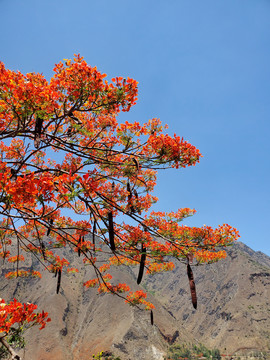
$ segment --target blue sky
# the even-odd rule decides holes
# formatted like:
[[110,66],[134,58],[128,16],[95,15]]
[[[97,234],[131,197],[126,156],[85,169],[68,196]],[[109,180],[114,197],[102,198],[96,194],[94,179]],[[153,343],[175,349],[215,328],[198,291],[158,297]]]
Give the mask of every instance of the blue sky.
[[197,214],[185,223],[189,225],[200,226],[204,224],[215,226],[226,222],[239,229],[242,241],[255,250],[260,250],[270,255],[269,227],[270,221],[269,205],[270,201],[270,141],[270,101],[270,2],[266,0],[229,0],[225,1],[209,0],[172,0],[168,1],[152,0],[82,0],[72,1],[0,0],[0,26],[1,34],[0,59],[8,68],[24,72],[42,72],[48,79],[51,75],[54,64],[65,58],[72,58],[74,53],[80,53],[89,64],[96,66],[110,78],[116,76],[131,77],[139,81],[139,99],[137,105],[120,119],[144,121],[156,116],[169,125],[169,132],[182,136],[200,149],[204,156],[200,164],[188,169],[160,172],[156,193],[160,200],[155,209],[170,211],[183,207],[196,208]]

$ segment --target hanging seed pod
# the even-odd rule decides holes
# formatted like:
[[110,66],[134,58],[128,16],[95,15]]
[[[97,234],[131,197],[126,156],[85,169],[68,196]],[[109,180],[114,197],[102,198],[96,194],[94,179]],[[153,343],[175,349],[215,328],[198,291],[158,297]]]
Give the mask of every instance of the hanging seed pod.
[[95,253],[95,240],[96,226],[96,220],[94,220],[93,229],[92,233],[92,237],[93,249]]
[[58,294],[59,292],[61,281],[61,271],[59,268],[58,272],[57,287],[56,293]]
[[41,250],[44,261],[45,259],[46,261],[45,248],[44,244],[41,240],[40,242]]
[[35,148],[39,148],[40,143],[41,139],[41,135],[42,129],[43,119],[42,119],[38,117],[36,119],[34,134],[34,144]]
[[12,168],[10,169],[11,173],[11,179],[12,179],[16,180],[17,178],[17,170],[16,170]]
[[136,158],[133,158],[133,161],[135,164],[137,171],[139,171],[139,164]]
[[193,263],[194,255],[193,253],[188,253],[187,255],[188,263],[191,264]]
[[129,181],[127,183],[127,190],[131,195],[131,189]]
[[155,324],[154,323],[153,313],[152,309],[150,313],[151,325]]
[[55,273],[55,277],[57,277],[58,273],[58,269],[56,269]]
[[113,216],[112,212],[109,212],[108,214],[109,230],[109,236],[110,246],[112,251],[115,251],[114,234]]
[[138,199],[138,194],[135,188],[134,190],[134,194],[136,199]]
[[127,184],[127,190],[129,194],[128,195],[128,210],[129,208],[128,212],[133,213],[135,212],[134,205],[133,207],[132,201],[132,197],[133,197],[131,188],[129,182]]
[[[82,237],[80,236],[78,241],[78,245],[81,245],[82,241]],[[78,247],[78,254],[79,258],[81,254],[81,249],[82,248]]]
[[49,221],[50,225],[47,231],[47,235],[48,237],[51,231],[51,227],[53,224],[53,219],[50,219]]
[[137,284],[140,284],[142,279],[145,265],[146,255],[146,249],[145,249],[143,244],[142,243],[141,253],[141,257],[139,271],[137,280]]
[[194,308],[196,309],[197,307],[197,300],[195,284],[192,270],[189,264],[187,266],[187,273],[189,281],[190,288],[191,294],[192,303]]

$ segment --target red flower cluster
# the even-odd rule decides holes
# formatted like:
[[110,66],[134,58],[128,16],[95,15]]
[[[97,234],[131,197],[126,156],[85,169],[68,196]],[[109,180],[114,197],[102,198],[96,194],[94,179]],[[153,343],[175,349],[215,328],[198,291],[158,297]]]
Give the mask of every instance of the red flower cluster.
[[2,298],[0,301],[0,333],[4,332],[4,333],[8,334],[12,327],[16,325],[21,326],[26,326],[40,325],[40,329],[43,329],[46,325],[47,321],[48,322],[52,320],[48,317],[48,313],[43,312],[41,313],[36,313],[37,306],[29,303],[23,304],[19,302],[15,299],[7,304],[5,302]]

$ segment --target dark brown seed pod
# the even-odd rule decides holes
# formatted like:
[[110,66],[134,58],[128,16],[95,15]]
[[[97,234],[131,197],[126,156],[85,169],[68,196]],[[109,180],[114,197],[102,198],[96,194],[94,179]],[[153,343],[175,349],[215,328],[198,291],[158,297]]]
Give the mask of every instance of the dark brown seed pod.
[[96,233],[96,220],[94,220],[93,229],[93,233]]
[[108,218],[109,226],[108,224],[109,236],[110,246],[112,251],[115,251],[114,234],[113,216],[112,212],[109,212],[108,214]]
[[136,158],[133,158],[133,161],[135,164],[137,171],[139,170],[139,164]]
[[134,190],[134,194],[136,199],[138,199],[138,194],[135,188]]
[[[78,245],[81,245],[82,241],[82,237],[80,236],[78,241]],[[81,254],[81,249],[82,248],[78,247],[78,254],[79,258]]]
[[93,225],[92,236],[93,249],[95,252],[95,240],[96,226],[96,220],[95,220]]
[[153,313],[152,309],[150,313],[151,325],[155,324],[154,323]]
[[197,302],[196,289],[193,274],[192,270],[189,264],[187,266],[187,273],[189,281],[190,288],[191,294],[192,303],[194,308],[196,309],[197,307]]
[[61,281],[61,271],[59,268],[58,272],[57,287],[56,293],[58,294],[59,292]]
[[127,190],[131,195],[131,189],[130,184],[131,183],[127,182]]
[[42,254],[44,260],[46,260],[45,249],[44,243],[42,241],[40,242]]
[[16,170],[12,168],[10,169],[11,173],[11,179],[12,179],[16,180],[17,178],[17,170]]
[[140,284],[142,279],[145,265],[146,255],[146,249],[145,249],[143,244],[142,243],[141,256],[139,271],[137,280],[137,284]]
[[36,134],[40,135],[42,130],[43,119],[39,117],[36,118],[35,129],[35,134]]
[[132,192],[129,181],[127,184],[127,191],[129,192],[128,197],[128,210],[130,213],[134,213],[135,211],[134,207],[132,203],[132,197],[133,197]]
[[130,192],[128,196],[128,206],[129,212],[133,214],[135,211],[135,209],[132,203],[132,193]]
[[187,255],[188,263],[191,264],[193,263],[194,255],[192,253],[188,253]]
[[36,119],[34,134],[34,144],[35,148],[39,148],[40,143],[41,139],[41,135],[42,129],[43,119],[42,119],[38,117]]
[[49,220],[50,226],[49,226],[47,231],[47,235],[48,237],[51,231],[51,227],[53,224],[53,219],[51,219]]
[[56,269],[55,273],[55,277],[57,277],[58,273],[58,269]]

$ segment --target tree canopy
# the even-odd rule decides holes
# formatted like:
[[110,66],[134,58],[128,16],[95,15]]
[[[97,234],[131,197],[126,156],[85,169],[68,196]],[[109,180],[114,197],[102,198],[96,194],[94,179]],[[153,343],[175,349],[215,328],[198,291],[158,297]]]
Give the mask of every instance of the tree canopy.
[[[57,276],[56,289],[58,293],[64,272],[75,272],[79,270],[70,267],[68,260],[56,254],[55,250],[61,247],[69,246],[81,257],[83,262],[94,267],[96,277],[85,282],[86,287],[97,287],[99,293],[108,292],[118,294],[131,304],[142,305],[148,309],[154,308],[142,290],[132,292],[127,284],[115,284],[109,272],[111,266],[139,264],[138,284],[142,279],[144,269],[150,273],[171,270],[175,267],[171,259],[175,258],[186,263],[194,308],[197,302],[193,276],[190,264],[206,263],[216,261],[227,256],[224,247],[232,244],[238,237],[238,231],[225,223],[214,230],[211,226],[191,227],[180,224],[184,219],[194,214],[196,210],[184,208],[168,213],[151,211],[151,206],[159,200],[153,194],[158,169],[179,168],[196,165],[202,156],[199,150],[181,137],[168,135],[160,120],[155,118],[145,123],[116,121],[120,112],[128,112],[137,100],[138,84],[134,79],[117,77],[108,82],[105,75],[87,64],[82,57],[77,54],[73,60],[65,60],[55,65],[53,77],[48,82],[42,74],[34,73],[24,74],[6,69],[0,62],[0,254],[3,260],[15,264],[14,270],[6,274],[6,278],[35,276],[40,277],[40,272],[33,270],[21,270],[25,252],[31,252],[40,260],[46,269]],[[0,322],[0,332],[8,332],[4,322]],[[103,253],[109,254],[108,261],[100,262]]]

